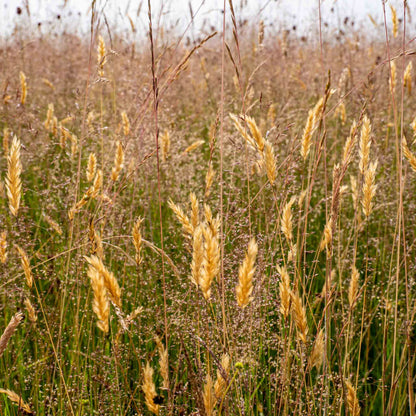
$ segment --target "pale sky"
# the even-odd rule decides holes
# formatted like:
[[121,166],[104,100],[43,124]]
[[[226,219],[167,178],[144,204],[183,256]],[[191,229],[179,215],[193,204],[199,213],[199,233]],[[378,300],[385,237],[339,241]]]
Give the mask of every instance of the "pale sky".
[[[27,30],[38,30],[37,23],[42,22],[42,32],[47,33],[52,29],[58,31],[62,29],[88,31],[89,26],[90,0],[67,0],[64,8],[64,0],[0,0],[0,35],[10,34],[16,21]],[[319,0],[233,0],[234,6],[238,17],[254,19],[265,21],[266,28],[272,25],[278,28],[290,28],[295,24],[299,32],[306,33],[310,30],[316,30],[318,19],[318,8]],[[173,24],[180,29],[185,28],[190,21],[190,3],[195,16],[194,34],[206,23],[206,32],[210,25],[221,27],[223,0],[151,0],[155,25],[160,15],[163,22]],[[382,0],[321,0],[322,21],[328,24],[328,31],[340,27],[348,30],[348,26],[343,23],[345,17],[349,17],[349,25],[353,19],[357,23],[363,21],[367,30],[375,30],[369,18],[369,13],[382,28],[383,17],[382,10]],[[112,28],[129,29],[130,25],[127,15],[133,20],[138,32],[147,30],[147,0],[97,0],[98,10],[104,10],[105,15]],[[402,0],[390,0],[386,5],[387,19],[390,24],[390,9],[389,4],[393,4],[397,9],[399,18],[402,12]],[[409,4],[415,11],[416,18],[415,0],[410,0]],[[19,6],[22,10],[22,14],[18,17],[16,11]],[[30,18],[28,17],[27,4],[30,12]],[[410,30],[415,27],[413,22]]]

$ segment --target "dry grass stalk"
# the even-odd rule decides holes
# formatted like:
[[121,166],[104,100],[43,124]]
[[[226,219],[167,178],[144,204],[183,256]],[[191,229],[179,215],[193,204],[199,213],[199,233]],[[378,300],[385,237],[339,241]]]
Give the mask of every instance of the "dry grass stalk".
[[203,140],[197,140],[185,149],[184,153],[189,153],[191,152],[206,142]]
[[269,141],[265,139],[264,144],[264,157],[266,169],[266,173],[270,183],[273,185],[276,179],[277,172],[276,162],[273,147]]
[[194,229],[190,220],[186,214],[184,212],[181,207],[173,203],[174,202],[170,199],[169,198],[168,204],[169,206],[175,214],[178,220],[181,224],[183,228],[183,229],[188,235],[192,236],[194,232]]
[[358,400],[355,389],[349,380],[346,381],[347,395],[347,399],[348,409],[351,416],[359,416],[360,414],[360,408]]
[[221,364],[222,370],[221,372],[218,368],[216,376],[216,380],[214,384],[214,390],[215,396],[217,400],[221,400],[223,397],[225,393],[227,385],[227,381],[224,377],[223,374],[224,372],[227,377],[229,376],[230,364],[230,358],[228,354],[223,354],[221,358]]
[[17,245],[15,246],[18,251],[21,258],[21,261],[22,267],[24,271],[26,279],[26,282],[29,288],[32,288],[34,280],[33,281],[33,276],[31,271],[29,259],[26,253],[22,248]]
[[23,401],[23,399],[16,393],[10,390],[6,389],[1,389],[0,387],[0,393],[6,394],[9,399],[10,400],[18,405],[19,409],[22,409],[25,413],[29,414],[33,414],[33,413],[29,405]]
[[253,289],[253,285],[252,283],[254,274],[256,269],[255,264],[256,258],[258,251],[258,247],[256,242],[254,238],[252,238],[249,243],[247,252],[244,260],[242,265],[240,265],[239,272],[239,282],[236,288],[236,292],[237,302],[239,306],[243,308],[247,306],[253,299],[251,296]]
[[353,266],[352,271],[352,273],[349,287],[348,292],[348,298],[349,304],[351,308],[354,306],[357,296],[358,292],[359,272],[355,266]]
[[17,327],[22,321],[24,317],[22,313],[18,311],[11,319],[8,325],[0,338],[0,357],[2,356],[4,352],[11,337],[15,331]]
[[161,142],[161,147],[162,159],[164,162],[168,159],[170,151],[170,143],[171,145],[170,139],[170,135],[168,130],[166,128],[163,134],[162,134],[160,138]]
[[144,220],[143,218],[139,217],[136,221],[133,227],[132,233],[133,237],[133,242],[135,249],[136,253],[135,258],[137,266],[141,264],[143,259],[141,254],[142,246],[142,236],[140,228]]
[[159,414],[160,406],[153,401],[157,396],[156,392],[156,388],[153,379],[153,374],[154,372],[148,361],[143,370],[143,374],[144,378],[143,379],[142,389],[145,395],[145,401],[148,408],[151,412],[157,415]]
[[277,270],[281,277],[281,281],[279,284],[280,306],[280,311],[284,318],[288,318],[291,308],[291,299],[290,280],[289,275],[286,269],[286,267],[282,266],[277,266]]
[[200,283],[203,269],[204,254],[203,235],[203,226],[198,226],[195,230],[193,237],[193,248],[191,268],[191,275],[190,280],[198,287]]
[[26,78],[25,74],[21,71],[19,75],[20,77],[21,95],[20,99],[21,103],[21,105],[24,105],[26,101],[27,95],[27,85]]
[[203,228],[203,233],[205,241],[204,246],[204,252],[203,267],[200,280],[200,285],[203,295],[206,300],[209,300],[211,295],[211,286],[213,281],[219,272],[220,266],[220,248],[218,239],[218,235],[215,235],[210,227],[207,226]]
[[412,89],[412,62],[409,62],[404,73],[403,80],[403,85],[405,89],[407,87],[408,94],[411,95]]
[[105,288],[107,289],[110,299],[117,307],[121,307],[121,290],[115,277],[113,273],[108,270],[99,257],[93,255],[89,257],[87,256],[84,257],[91,267],[92,267],[99,273],[104,282]]
[[321,365],[323,360],[324,352],[324,333],[323,329],[321,329],[318,334],[315,340],[309,359],[309,364],[310,368],[317,367],[318,369]]
[[394,38],[396,38],[398,34],[398,21],[396,9],[391,5],[390,6],[391,12],[392,26],[392,30]]
[[359,147],[359,157],[360,155],[359,167],[361,174],[365,173],[367,169],[369,160],[369,155],[371,143],[371,126],[370,121],[366,115],[365,115],[363,119],[360,138]]
[[264,21],[262,20],[260,20],[259,26],[258,37],[258,42],[259,48],[260,50],[263,46],[264,36]]
[[124,136],[128,136],[130,131],[130,123],[127,115],[125,111],[124,110],[121,114],[122,120],[123,130]]
[[7,235],[6,231],[2,231],[0,235],[0,262],[4,264],[6,263],[7,259]]
[[92,288],[94,296],[93,301],[93,311],[97,316],[98,320],[97,324],[98,328],[104,332],[104,333],[108,333],[109,329],[109,321],[110,307],[105,286],[103,277],[96,268],[91,265],[90,264],[87,274],[90,279]]
[[413,131],[413,136],[416,137],[416,118],[415,116],[410,125]]
[[271,104],[268,110],[267,117],[268,124],[270,128],[274,126],[276,119],[277,116],[276,111],[276,104]]
[[365,173],[364,179],[363,192],[363,197],[361,202],[362,204],[364,215],[368,218],[373,209],[373,199],[375,195],[377,187],[375,184],[375,173],[377,166],[377,161],[370,163],[368,168]]
[[24,304],[26,308],[28,314],[29,320],[33,323],[35,323],[37,320],[37,315],[35,310],[29,298],[27,298],[24,300]]
[[287,241],[290,245],[293,239],[293,217],[291,209],[296,200],[296,196],[292,196],[290,200],[286,204],[283,210],[281,221],[281,230],[285,236]]
[[104,66],[106,62],[106,48],[104,40],[100,34],[98,40],[97,55],[97,59],[98,73],[100,77],[104,77]]
[[118,178],[120,173],[123,168],[124,164],[124,152],[123,147],[120,141],[117,141],[117,148],[114,160],[114,167],[112,168],[112,172],[111,179],[115,182]]
[[214,395],[213,387],[213,383],[210,374],[207,374],[203,392],[203,398],[205,411],[205,415],[208,416],[212,416],[216,402],[215,393]]
[[91,152],[89,155],[88,163],[87,166],[86,177],[88,182],[92,182],[96,174],[97,164],[97,159],[95,154]]
[[163,381],[162,386],[163,389],[169,389],[169,373],[168,354],[168,350],[167,350],[158,336],[156,336],[155,339],[158,348],[159,358],[160,373]]
[[300,340],[304,343],[308,342],[307,341],[307,335],[309,330],[306,317],[306,312],[299,294],[290,291],[291,295],[292,305],[291,311],[292,309],[292,315],[294,319],[296,326],[298,330]]
[[8,199],[9,201],[9,207],[12,215],[17,216],[20,205],[21,196],[22,192],[22,184],[21,179],[22,165],[20,159],[20,151],[21,145],[19,140],[14,135],[7,161],[8,165],[7,175],[5,180]]

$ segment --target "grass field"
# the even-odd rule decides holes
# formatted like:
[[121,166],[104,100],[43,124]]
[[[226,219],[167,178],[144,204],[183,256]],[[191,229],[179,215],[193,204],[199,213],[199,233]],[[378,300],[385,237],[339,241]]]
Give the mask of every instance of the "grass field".
[[133,41],[137,28],[131,19],[131,39],[108,24],[94,1],[91,6],[91,34],[85,37],[62,32],[28,36],[17,15],[16,31],[0,45],[0,336],[0,415],[354,415],[415,415],[416,369],[416,227],[416,104],[413,88],[415,51],[408,7],[385,5],[385,22],[379,23],[379,37],[366,35],[365,30],[346,21],[332,34],[325,30],[312,37],[297,36],[296,29],[282,30],[264,25],[261,20],[241,21],[238,8],[229,0],[224,17],[225,31],[220,26],[194,40],[156,23],[156,12],[149,14],[147,33],[139,43]]

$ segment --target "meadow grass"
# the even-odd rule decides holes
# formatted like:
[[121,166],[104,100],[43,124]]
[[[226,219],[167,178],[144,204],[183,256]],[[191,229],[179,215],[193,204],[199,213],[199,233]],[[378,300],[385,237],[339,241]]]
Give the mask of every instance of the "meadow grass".
[[414,193],[416,185],[416,107],[412,90],[414,50],[406,29],[407,15],[398,21],[396,9],[386,10],[385,38],[369,37],[353,26],[339,30],[335,38],[325,34],[321,40],[298,37],[295,30],[279,31],[260,22],[241,22],[231,0],[226,8],[225,27],[187,45],[174,30],[154,26],[149,13],[149,37],[138,45],[101,23],[93,1],[90,39],[68,34],[27,37],[22,26],[0,46],[2,101],[0,108],[0,346],[0,413],[50,415],[414,415],[416,331]]

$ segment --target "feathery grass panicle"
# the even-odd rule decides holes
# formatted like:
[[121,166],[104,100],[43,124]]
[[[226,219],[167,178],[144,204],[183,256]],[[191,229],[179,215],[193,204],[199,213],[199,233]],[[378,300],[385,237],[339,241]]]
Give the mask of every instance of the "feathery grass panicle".
[[8,325],[0,338],[0,357],[2,356],[5,350],[10,339],[18,326],[22,321],[24,317],[22,313],[18,311],[11,319]]
[[369,160],[369,155],[371,143],[371,126],[369,118],[365,115],[363,119],[360,138],[359,147],[359,157],[360,155],[359,168],[362,175],[366,172]]
[[277,114],[276,113],[276,104],[274,103],[270,105],[267,114],[267,121],[270,128],[274,126],[276,119]]
[[161,340],[158,336],[155,336],[155,341],[157,345],[159,356],[159,360],[160,372],[163,381],[162,386],[163,389],[169,389],[169,373],[168,354],[168,350],[163,344]]
[[21,196],[22,192],[22,185],[21,178],[22,166],[20,158],[20,151],[21,145],[19,140],[14,135],[7,161],[8,166],[7,173],[5,181],[10,210],[13,216],[17,216],[20,205]]
[[123,147],[120,141],[117,141],[117,147],[115,156],[114,161],[114,166],[112,169],[111,179],[115,182],[116,182],[118,178],[120,173],[124,166],[124,152]]
[[0,234],[0,262],[4,264],[6,263],[7,259],[7,233],[6,231],[2,231]]
[[21,264],[25,274],[26,280],[26,282],[29,288],[32,288],[34,282],[32,273],[31,271],[29,259],[26,253],[22,248],[17,245],[15,246],[21,258]]
[[222,399],[225,393],[227,385],[227,381],[224,377],[223,372],[227,377],[229,376],[230,364],[230,359],[229,355],[225,353],[225,354],[222,355],[221,360],[221,366],[223,371],[217,370],[215,383],[214,384],[214,391],[216,399],[219,401]]
[[101,236],[99,235],[94,226],[94,221],[90,219],[89,230],[89,237],[91,244],[91,254],[96,255],[102,260],[104,260],[104,253]]
[[191,269],[191,275],[190,280],[198,287],[200,283],[203,267],[204,255],[203,232],[203,226],[199,225],[195,230],[193,236],[193,247]]
[[91,265],[90,264],[87,274],[90,279],[93,292],[94,295],[92,308],[98,319],[97,326],[99,329],[105,333],[108,333],[109,329],[109,321],[110,307],[106,290],[103,277],[96,268]]
[[266,169],[266,173],[268,178],[271,185],[273,185],[276,179],[277,172],[276,161],[275,156],[272,144],[267,140],[265,140],[264,143],[264,157]]
[[190,192],[191,212],[191,222],[193,230],[195,230],[199,223],[199,204],[196,196],[194,192]]
[[238,305],[243,308],[247,306],[251,302],[253,298],[251,296],[253,289],[253,277],[256,269],[255,264],[256,258],[258,251],[258,247],[256,242],[254,238],[252,238],[249,243],[247,252],[244,260],[242,264],[239,269],[239,282],[236,288],[236,294]]
[[213,382],[211,377],[210,374],[207,374],[203,392],[203,398],[205,411],[205,415],[208,416],[213,416],[214,409],[216,402],[216,400],[213,388]]
[[25,306],[27,311],[29,320],[33,323],[36,323],[37,321],[37,315],[35,309],[32,304],[29,298],[25,298],[24,303]]
[[168,129],[165,129],[164,133],[160,136],[161,144],[161,150],[162,160],[164,163],[168,159],[170,151],[170,144],[171,146],[170,135]]
[[45,78],[42,78],[42,81],[44,85],[48,86],[51,90],[55,91],[55,87],[51,81]]
[[89,256],[91,257],[86,256],[84,257],[91,267],[93,267],[100,275],[103,280],[106,289],[107,289],[110,299],[117,307],[121,307],[121,290],[117,281],[113,273],[109,271],[100,258],[95,255]]
[[339,117],[342,125],[346,125],[345,124],[347,117],[346,112],[346,108],[344,102],[340,102],[340,103],[336,108],[334,112],[334,118],[335,118]]
[[413,136],[416,137],[416,115],[410,124],[411,127],[413,131]]
[[407,87],[408,94],[411,95],[412,89],[412,62],[410,61],[407,66],[404,73],[403,80],[403,85],[405,89]]
[[97,159],[95,154],[91,152],[89,155],[88,163],[87,166],[86,177],[88,182],[92,182],[96,174],[97,164]]
[[354,305],[357,297],[358,291],[359,277],[359,273],[356,267],[354,266],[353,266],[348,292],[348,299],[350,308],[353,308]]
[[252,117],[247,116],[246,115],[245,120],[249,128],[253,138],[256,144],[257,149],[262,153],[264,149],[265,145],[265,140],[256,122]]
[[210,194],[211,190],[211,189],[215,175],[215,172],[212,165],[212,162],[210,162],[209,165],[206,175],[205,180],[205,198],[208,198]]
[[100,77],[104,77],[104,66],[106,62],[107,58],[106,57],[106,48],[104,40],[102,36],[100,35],[98,39],[97,54],[97,59],[98,73]]
[[322,363],[324,354],[324,332],[322,328],[317,335],[313,345],[311,353],[309,357],[309,364],[310,368],[316,367],[319,368]]
[[245,127],[243,127],[238,118],[236,115],[230,113],[229,115],[235,126],[237,130],[246,141],[249,146],[254,150],[256,150],[257,146],[256,142],[250,135]]
[[366,170],[364,178],[363,193],[362,201],[361,201],[364,214],[368,218],[373,209],[373,200],[376,192],[377,186],[375,183],[375,174],[377,166],[377,161],[370,163],[367,170]]
[[205,141],[203,140],[197,140],[187,147],[184,151],[184,153],[189,153],[201,146],[201,145],[205,143]]
[[296,196],[292,196],[290,200],[286,203],[284,208],[283,211],[281,219],[281,230],[285,236],[288,243],[290,244],[293,238],[293,222],[292,207],[296,200]]
[[303,134],[301,142],[301,155],[304,161],[306,161],[306,159],[309,153],[311,145],[312,136],[314,128],[315,122],[315,115],[313,111],[314,110],[309,110],[308,117],[306,124],[303,131]]
[[168,201],[169,208],[170,207],[175,214],[178,220],[181,224],[183,228],[184,232],[190,236],[192,236],[194,232],[194,229],[191,222],[189,218],[184,212],[181,207],[177,205],[170,199]]
[[398,34],[398,23],[397,12],[395,8],[390,4],[391,13],[392,25],[392,30],[394,38],[396,38]]
[[351,416],[359,416],[360,414],[360,408],[358,399],[356,393],[355,389],[352,384],[348,379],[345,383],[346,384],[347,392],[347,399],[348,409]]
[[212,211],[209,205],[208,204],[204,204],[204,212],[206,224],[210,229],[212,233],[214,236],[218,236],[218,233],[220,228],[221,222],[218,214],[214,219],[212,212]]
[[389,87],[392,95],[393,94],[394,96],[395,93],[397,81],[397,72],[396,65],[395,61],[391,61],[390,66],[391,64],[391,69],[389,81]]
[[31,408],[28,404],[24,402],[21,396],[20,396],[16,393],[10,390],[0,388],[0,393],[5,394],[9,399],[10,400],[18,405],[18,408],[23,410],[26,414],[33,414]]
[[124,111],[121,112],[123,130],[124,136],[128,137],[130,130],[130,123],[126,112]]
[[326,224],[324,230],[324,234],[322,240],[320,244],[319,251],[321,251],[325,249],[330,250],[332,242],[332,237],[333,221],[332,216]]
[[200,281],[199,283],[204,297],[207,300],[209,300],[211,296],[211,286],[215,278],[218,274],[220,269],[220,248],[218,239],[218,235],[214,234],[212,230],[208,225],[203,228],[204,242],[204,253],[203,266]]
[[51,132],[52,131],[54,115],[54,105],[53,103],[49,103],[48,106],[46,118],[44,122],[45,129],[49,132]]
[[402,148],[403,154],[409,162],[412,169],[412,170],[416,172],[416,157],[410,150],[407,144],[406,138],[407,137],[403,136],[402,143]]
[[20,81],[21,91],[21,95],[20,99],[21,105],[25,105],[26,100],[27,96],[27,83],[25,74],[21,71],[20,72]]
[[142,256],[141,252],[142,248],[142,236],[140,228],[144,220],[143,218],[139,217],[136,221],[133,227],[132,234],[133,238],[133,242],[135,249],[136,253],[135,258],[137,266],[141,264],[143,259]]
[[47,214],[43,214],[43,216],[45,220],[48,224],[58,235],[62,235],[63,233],[63,231],[59,224],[48,215]]
[[153,373],[154,373],[153,369],[147,361],[147,363],[143,370],[143,378],[142,389],[145,395],[145,400],[147,407],[149,411],[157,415],[159,414],[160,406],[154,402],[155,397],[157,396],[156,392],[156,388],[153,379]]
[[342,165],[343,167],[347,167],[351,162],[354,149],[356,141],[357,132],[357,128],[356,121],[354,120],[351,127],[349,136],[348,137],[345,143],[343,151],[343,156]]
[[309,330],[306,317],[306,312],[301,299],[298,293],[291,291],[292,309],[291,307],[293,317],[298,331],[299,338],[303,343],[307,343],[307,335]]
[[278,273],[280,274],[281,280],[279,284],[280,308],[281,313],[285,319],[289,316],[291,308],[291,297],[290,280],[289,275],[285,266],[279,266],[278,264],[277,269]]

